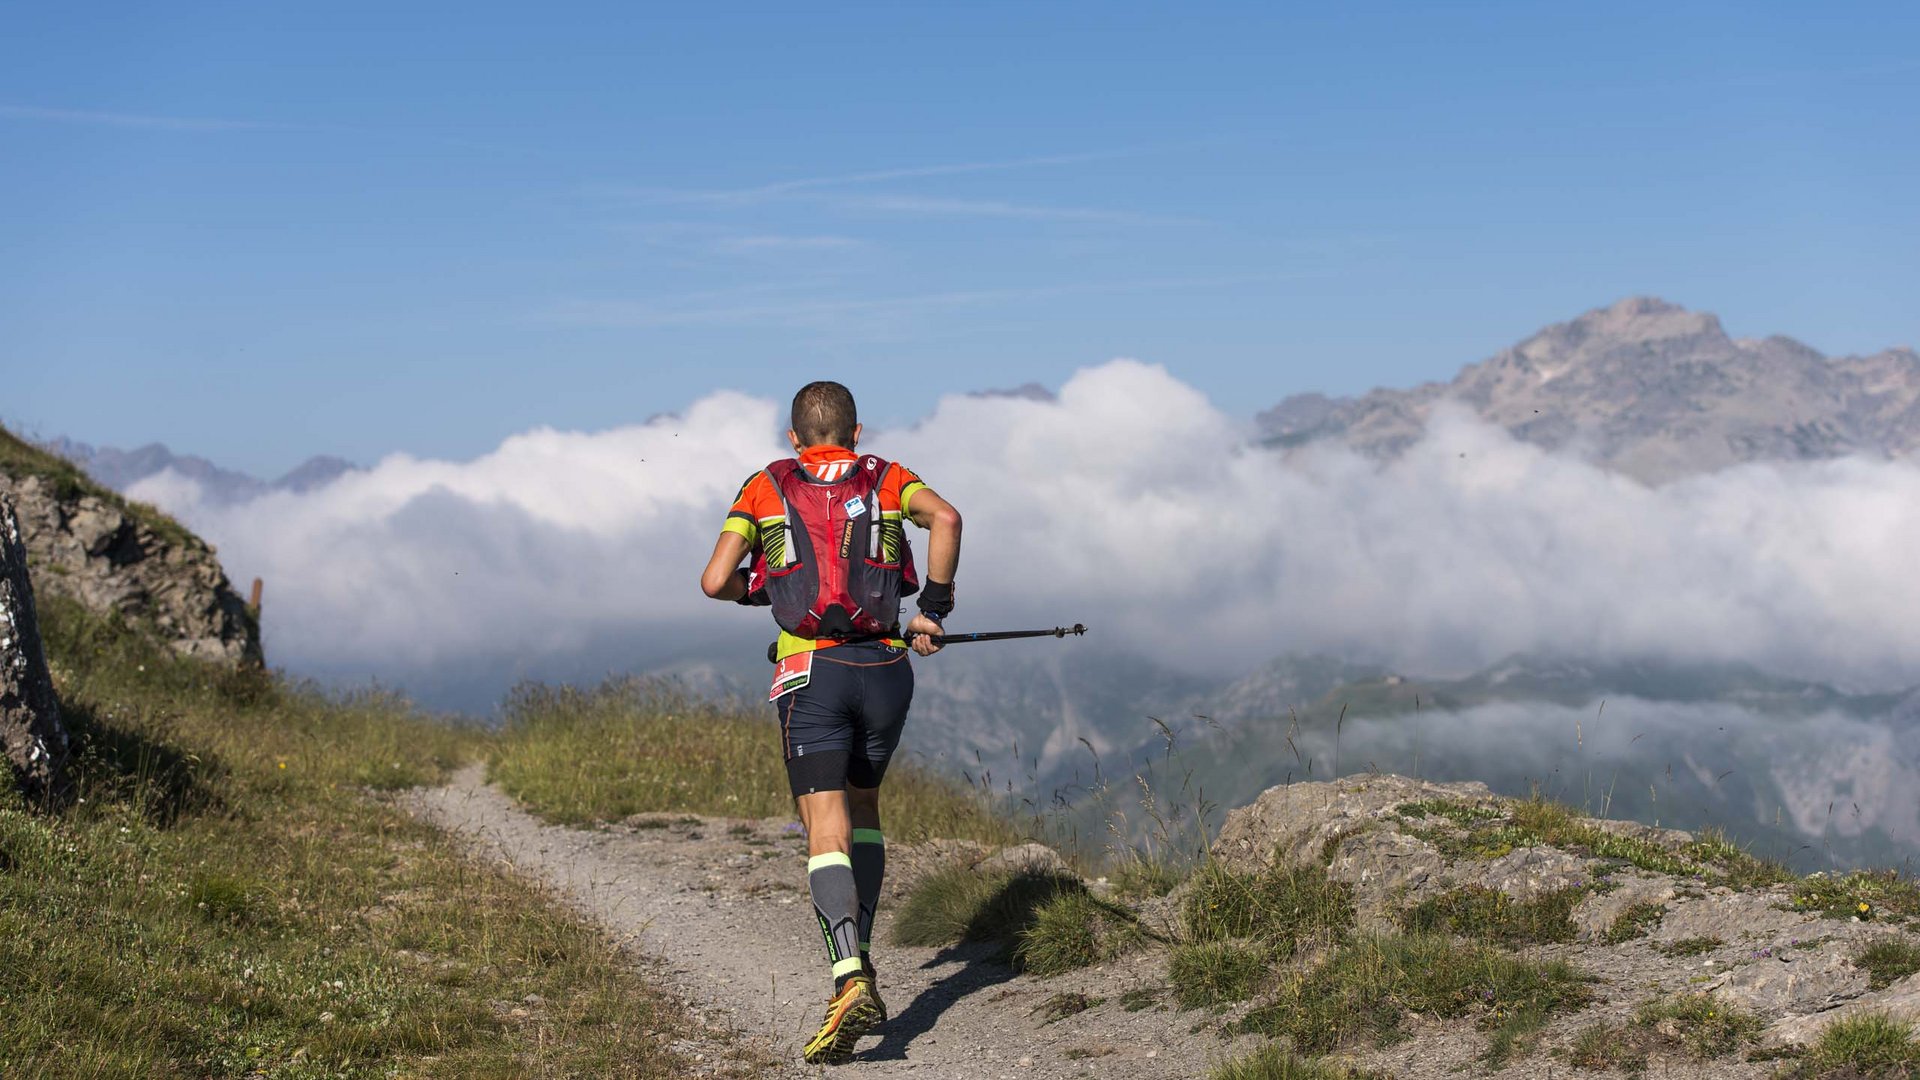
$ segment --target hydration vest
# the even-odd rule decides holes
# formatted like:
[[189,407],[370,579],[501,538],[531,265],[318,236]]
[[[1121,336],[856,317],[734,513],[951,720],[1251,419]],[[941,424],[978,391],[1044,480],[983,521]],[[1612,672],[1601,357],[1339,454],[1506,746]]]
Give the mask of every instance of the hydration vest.
[[811,475],[794,458],[772,462],[765,471],[782,501],[786,519],[784,529],[765,529],[749,578],[750,588],[764,587],[778,624],[791,635],[812,639],[875,638],[897,634],[900,601],[918,590],[917,576],[901,518],[884,520],[879,495],[891,464],[873,455],[861,455],[840,479],[824,482]]

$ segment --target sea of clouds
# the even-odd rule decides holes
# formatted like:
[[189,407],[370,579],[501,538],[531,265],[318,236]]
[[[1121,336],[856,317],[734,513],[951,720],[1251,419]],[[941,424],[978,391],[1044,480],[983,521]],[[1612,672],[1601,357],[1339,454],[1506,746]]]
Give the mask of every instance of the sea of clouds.
[[[1078,371],[1051,400],[953,395],[912,428],[868,432],[863,448],[911,465],[966,515],[957,630],[1087,622],[1103,648],[1149,652],[1170,663],[1224,676],[1281,653],[1325,652],[1435,675],[1476,668],[1516,652],[1750,662],[1773,671],[1868,689],[1920,683],[1920,584],[1912,554],[1920,529],[1920,467],[1862,460],[1743,466],[1655,488],[1525,444],[1460,412],[1441,412],[1424,440],[1396,461],[1377,463],[1329,445],[1285,456],[1249,445],[1249,428],[1159,366],[1119,360]],[[641,671],[704,650],[766,640],[768,616],[707,600],[696,585],[728,503],[749,474],[784,452],[785,402],[719,391],[668,417],[600,432],[529,430],[472,462],[393,456],[320,489],[221,506],[175,472],[144,479],[128,493],[174,512],[216,543],[231,577],[266,579],[265,636],[271,660],[293,671],[407,683],[425,673],[458,669],[489,685],[522,676],[572,677],[583,654],[606,667]]]

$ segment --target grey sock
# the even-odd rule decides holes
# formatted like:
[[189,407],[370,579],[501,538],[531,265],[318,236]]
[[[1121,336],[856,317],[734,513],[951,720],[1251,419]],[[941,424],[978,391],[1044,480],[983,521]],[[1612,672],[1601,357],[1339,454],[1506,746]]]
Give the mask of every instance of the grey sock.
[[854,828],[851,849],[852,871],[857,885],[859,906],[858,933],[860,950],[865,955],[870,949],[873,926],[884,878],[886,857],[882,832],[878,829]]
[[858,929],[860,907],[858,891],[849,855],[837,851],[811,856],[808,865],[809,890],[827,949],[833,975],[837,981],[861,970]]

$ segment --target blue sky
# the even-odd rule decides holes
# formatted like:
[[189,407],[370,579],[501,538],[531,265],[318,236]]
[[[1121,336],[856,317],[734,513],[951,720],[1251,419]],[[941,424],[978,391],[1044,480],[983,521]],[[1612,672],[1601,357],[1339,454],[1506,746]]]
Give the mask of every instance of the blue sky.
[[943,392],[1061,380],[1116,354],[1161,363],[1238,416],[1304,388],[1343,392],[1444,376],[1545,324],[1637,292],[1719,312],[1735,334],[1787,333],[1834,353],[1920,341],[1920,10],[1911,5],[1062,5],[660,5],[10,5],[0,54],[0,420],[123,447],[152,439],[267,475],[320,451],[368,461],[393,450],[465,458],[537,423],[592,430],[675,409],[719,386],[782,396],[807,377],[847,380],[875,423],[914,420]]

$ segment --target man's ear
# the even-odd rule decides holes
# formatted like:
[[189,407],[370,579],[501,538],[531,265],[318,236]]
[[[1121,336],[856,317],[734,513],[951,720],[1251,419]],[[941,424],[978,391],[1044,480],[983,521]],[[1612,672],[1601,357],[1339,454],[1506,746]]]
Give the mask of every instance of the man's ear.
[[857,422],[852,433],[852,443],[846,448],[850,450],[855,449],[861,437],[864,426]]
[[794,430],[789,429],[787,433],[790,443],[794,451],[798,453],[802,451],[804,447]]

